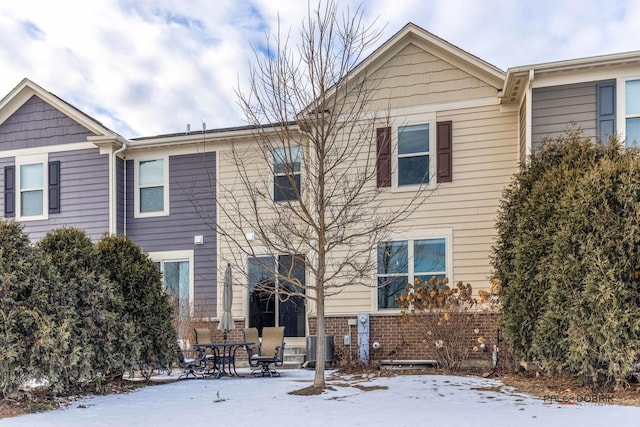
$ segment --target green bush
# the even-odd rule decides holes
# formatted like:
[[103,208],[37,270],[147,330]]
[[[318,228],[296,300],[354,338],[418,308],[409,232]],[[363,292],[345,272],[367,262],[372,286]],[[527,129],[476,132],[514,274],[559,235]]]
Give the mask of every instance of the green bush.
[[30,363],[32,350],[37,340],[42,321],[42,316],[32,302],[33,287],[41,285],[45,286],[49,284],[48,269],[44,259],[31,247],[29,239],[24,233],[21,225],[14,222],[6,222],[0,219],[0,346],[2,353],[0,360],[0,389],[4,398],[16,398],[21,395],[20,387],[32,377],[33,371]]
[[125,358],[121,348],[128,339],[127,333],[131,330],[130,325],[120,319],[122,311],[122,299],[115,286],[106,276],[97,274],[98,258],[91,240],[84,231],[72,228],[62,228],[49,232],[37,245],[57,271],[59,278],[46,288],[34,289],[34,300],[50,321],[45,322],[41,330],[41,338],[34,350],[35,367],[42,378],[46,378],[53,393],[67,392],[72,388],[80,386],[91,386],[94,390],[101,391],[111,373],[124,371]]
[[98,255],[100,271],[104,272],[117,287],[123,302],[123,309],[120,316],[121,321],[127,322],[133,326],[132,338],[125,344],[123,349],[127,359],[129,370],[139,369],[147,376],[153,369],[170,368],[176,358],[176,337],[172,322],[172,311],[167,293],[163,290],[161,274],[149,257],[127,236],[105,236],[95,245]]
[[497,222],[498,237],[493,252],[493,265],[496,277],[502,282],[503,316],[505,338],[515,352],[527,360],[537,360],[551,373],[570,372],[597,386],[612,382],[620,386],[631,371],[640,343],[640,308],[638,298],[638,282],[640,267],[640,163],[637,151],[624,149],[614,140],[605,145],[597,145],[574,130],[554,140],[544,143],[542,149],[531,156],[530,163],[524,166],[504,193]]

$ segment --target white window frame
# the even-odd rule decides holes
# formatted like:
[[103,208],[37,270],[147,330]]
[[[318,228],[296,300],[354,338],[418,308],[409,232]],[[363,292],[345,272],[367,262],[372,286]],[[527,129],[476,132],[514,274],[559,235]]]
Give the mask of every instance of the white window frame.
[[[170,214],[170,207],[169,176],[169,156],[154,156],[147,156],[134,159],[134,218],[140,218],[166,216]],[[163,210],[152,212],[141,212],[140,209],[140,162],[153,161],[154,160],[163,160]]]
[[[161,271],[164,275],[164,262],[182,262],[187,261],[189,264],[189,280],[188,289],[189,294],[188,298],[189,314],[193,319],[194,315],[194,294],[195,276],[194,272],[195,268],[194,259],[194,250],[178,250],[176,251],[163,251],[149,252],[148,254],[152,261],[161,265]],[[163,287],[164,285],[164,277],[163,279]]]
[[[40,154],[38,155],[20,156],[15,158],[15,198],[16,220],[23,221],[48,220],[48,154]],[[42,189],[43,207],[43,211],[41,215],[22,216],[22,195],[21,172],[21,167],[27,165],[32,165],[35,164],[42,164],[43,176]]]
[[[636,113],[637,114],[628,115],[626,111],[626,83],[629,81],[640,80],[640,75],[635,75],[633,76],[629,76],[617,78],[616,83],[616,112],[617,110],[616,119],[616,125],[617,133],[623,141],[626,141],[626,120],[630,118],[640,118],[640,114]],[[640,145],[640,141],[636,142]]]
[[300,169],[298,172],[294,172],[294,175],[299,175],[300,179],[300,186],[298,189],[299,195],[302,195],[303,181],[302,169],[303,165],[303,156],[304,158],[303,148],[302,144],[291,144],[290,146],[284,147],[276,147],[272,150],[271,159],[270,189],[271,197],[271,202],[276,205],[283,203],[291,202],[297,200],[297,198],[280,200],[276,201],[275,198],[275,180],[276,176],[286,176],[286,173],[276,173],[275,154],[275,150],[282,149],[298,147],[300,159]]
[[[410,115],[406,116],[401,119],[396,119],[391,123],[392,127],[391,131],[392,137],[391,141],[392,145],[392,191],[396,192],[409,191],[414,191],[420,187],[435,188],[437,167],[436,159],[437,145],[437,119],[435,113],[423,113],[425,114]],[[429,158],[429,183],[405,185],[398,185],[399,179],[399,159],[406,156],[399,155],[399,132],[400,128],[415,125],[428,125],[429,129],[429,151],[420,155],[428,154]],[[408,155],[406,157],[412,157]]]
[[[445,239],[445,277],[449,279],[449,286],[454,283],[453,274],[453,229],[434,229],[420,230],[404,233],[394,233],[378,243],[391,242],[408,242],[408,253],[407,284],[412,283],[413,285],[415,275],[413,262],[414,250],[414,246],[413,242],[420,240]],[[376,244],[374,250],[374,256],[376,260],[376,264],[374,272],[373,286],[374,292],[372,292],[372,306],[376,312],[392,313],[401,311],[401,308],[382,308],[378,307],[378,277],[377,258],[378,244]],[[404,274],[392,274],[393,275],[401,276]]]

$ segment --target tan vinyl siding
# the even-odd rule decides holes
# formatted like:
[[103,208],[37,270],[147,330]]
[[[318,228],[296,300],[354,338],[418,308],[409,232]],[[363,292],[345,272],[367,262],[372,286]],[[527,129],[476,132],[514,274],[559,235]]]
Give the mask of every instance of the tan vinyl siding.
[[409,44],[371,76],[372,82],[379,92],[378,101],[373,103],[371,108],[375,110],[413,106],[421,104],[431,104],[496,96],[496,89],[467,73],[411,44]]
[[[451,120],[453,124],[453,182],[439,184],[407,221],[395,227],[393,233],[416,232],[438,229],[452,229],[452,281],[470,283],[476,290],[488,287],[491,273],[490,256],[495,234],[494,226],[500,198],[504,189],[517,169],[518,154],[516,149],[518,138],[517,111],[502,113],[497,105],[438,112],[437,121]],[[343,290],[339,295],[327,300],[327,314],[338,314],[377,311],[375,287],[355,286]],[[386,208],[398,207],[412,196],[415,192],[390,188],[383,193]],[[375,271],[372,271],[371,285],[375,281]]]
[[[231,262],[234,269],[242,268],[245,273],[247,257],[236,248],[233,242],[245,242],[245,233],[258,231],[247,225],[241,229],[233,221],[241,221],[237,212],[238,208],[251,219],[249,199],[246,188],[242,180],[244,176],[253,182],[261,183],[260,190],[270,195],[270,186],[272,182],[269,167],[254,141],[249,139],[234,141],[234,147],[243,163],[242,165],[236,165],[232,151],[231,143],[221,145],[217,151],[218,161],[217,213],[218,211],[217,223],[220,231],[218,241],[218,259],[221,266]],[[246,286],[234,286],[233,311],[233,316],[247,316],[248,290]],[[238,270],[234,271],[234,283],[246,285],[246,278]],[[271,215],[270,210],[272,206],[261,206],[263,217]],[[222,284],[223,278],[221,268],[218,272],[218,282]],[[225,233],[229,233],[229,237],[224,237]]]
[[[410,44],[372,74],[377,91],[369,107],[380,117],[388,111],[392,122],[392,133],[405,121],[410,122],[426,115],[438,122],[452,120],[452,158],[453,182],[437,185],[406,221],[394,227],[389,233],[422,232],[428,233],[433,230],[450,230],[452,237],[452,281],[468,282],[476,289],[489,287],[491,246],[495,235],[494,224],[502,192],[518,168],[518,111],[501,112],[496,93],[496,88]],[[377,311],[376,273],[373,268],[365,284],[346,287],[326,300],[326,315],[335,315]],[[221,146],[218,151],[219,156],[218,175],[220,185],[218,194],[219,224],[223,228],[229,225],[229,218],[225,219],[224,209],[233,198],[244,197],[237,169],[230,158],[230,146]],[[247,140],[236,145],[252,179],[264,182],[263,191],[269,192],[271,183],[269,169],[263,157],[255,148],[255,144]],[[393,210],[410,200],[416,191],[391,187],[384,189],[378,200],[382,203],[381,210]],[[344,165],[345,168],[361,167],[375,159],[375,128],[383,125],[363,122],[363,129],[370,129],[369,138],[370,154],[363,153],[356,165]],[[221,262],[230,261],[239,266],[246,264],[246,259],[232,250],[220,236],[219,253]],[[234,315],[244,315],[246,310],[247,288],[236,287],[234,298]],[[232,232],[232,238],[242,240],[250,228]],[[339,259],[343,254],[335,251],[331,256]],[[268,216],[270,207],[264,206],[264,214]],[[375,186],[375,173],[369,185]],[[345,137],[344,143],[354,142]]]

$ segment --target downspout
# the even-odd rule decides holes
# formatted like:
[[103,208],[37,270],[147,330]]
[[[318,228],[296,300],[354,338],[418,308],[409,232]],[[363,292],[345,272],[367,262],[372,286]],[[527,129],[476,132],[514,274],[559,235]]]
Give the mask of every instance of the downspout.
[[[123,157],[123,198],[124,196],[123,205],[123,234],[126,235],[127,233],[127,196],[127,188],[126,184],[127,174],[126,161]],[[117,150],[113,153],[114,171],[114,177],[117,173],[117,155],[125,151],[128,147],[126,141],[122,140],[122,147]],[[117,225],[116,223],[115,231],[117,230]]]
[[527,105],[525,106],[526,112],[526,124],[525,143],[526,145],[525,149],[525,153],[526,159],[529,159],[532,153],[532,100],[533,84],[535,76],[535,72],[533,68],[529,70],[529,72],[526,99],[525,101]]

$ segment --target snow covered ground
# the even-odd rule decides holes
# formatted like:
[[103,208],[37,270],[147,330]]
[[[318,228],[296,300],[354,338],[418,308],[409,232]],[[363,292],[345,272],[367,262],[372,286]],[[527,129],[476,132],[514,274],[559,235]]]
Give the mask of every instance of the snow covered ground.
[[369,379],[338,377],[327,374],[333,389],[317,396],[300,396],[287,394],[312,384],[313,372],[302,370],[283,370],[281,378],[229,378],[183,381],[140,389],[128,394],[85,398],[74,402],[66,408],[50,412],[0,420],[0,426],[217,426],[409,426],[558,426],[604,426],[640,424],[640,407],[578,403],[574,405],[547,404],[540,399],[517,393],[495,380],[455,376],[411,375]]

